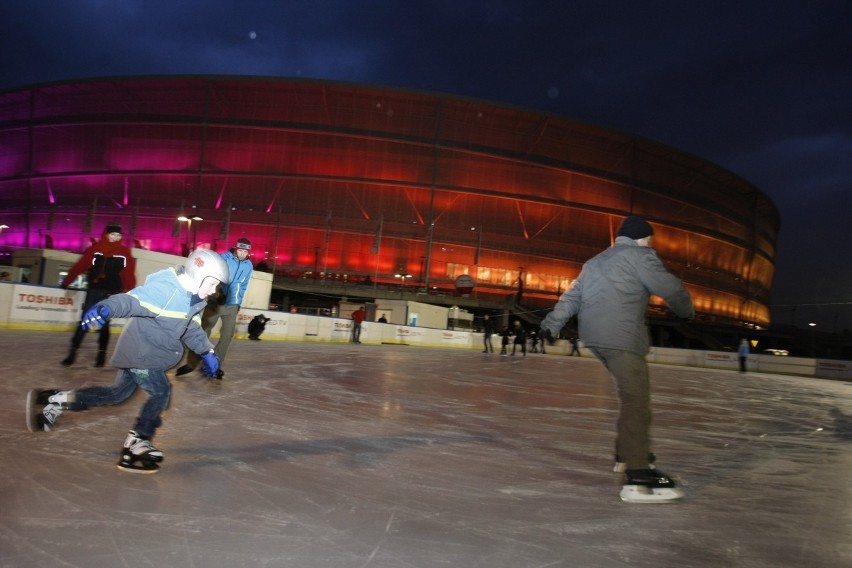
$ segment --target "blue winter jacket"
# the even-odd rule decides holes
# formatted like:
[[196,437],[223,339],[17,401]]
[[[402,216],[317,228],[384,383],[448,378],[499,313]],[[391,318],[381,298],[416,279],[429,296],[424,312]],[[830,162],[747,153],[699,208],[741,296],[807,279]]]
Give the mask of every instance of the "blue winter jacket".
[[213,349],[213,345],[202,328],[200,315],[207,302],[184,290],[173,267],[149,275],[144,284],[125,293],[114,295],[98,303],[109,308],[111,318],[131,318],[118,340],[111,362],[114,367],[143,369],[166,370],[177,364],[182,357],[185,345],[200,356]]
[[230,279],[227,285],[222,284],[222,288],[225,295],[225,300],[224,304],[240,306],[246,293],[253,270],[253,265],[249,259],[241,261],[231,251],[221,254],[229,269]]

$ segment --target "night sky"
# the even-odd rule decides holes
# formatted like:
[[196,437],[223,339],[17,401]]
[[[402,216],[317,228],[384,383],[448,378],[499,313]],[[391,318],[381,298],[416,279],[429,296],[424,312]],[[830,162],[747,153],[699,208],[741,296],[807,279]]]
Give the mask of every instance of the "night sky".
[[782,219],[773,296],[773,322],[789,325],[795,305],[798,326],[813,320],[823,332],[852,328],[852,1],[721,1],[421,0],[231,0],[70,0],[66,1],[4,0],[0,4],[0,90],[60,80],[148,74],[232,74],[339,80],[461,95],[528,108],[654,140],[718,164],[756,185],[778,205]]

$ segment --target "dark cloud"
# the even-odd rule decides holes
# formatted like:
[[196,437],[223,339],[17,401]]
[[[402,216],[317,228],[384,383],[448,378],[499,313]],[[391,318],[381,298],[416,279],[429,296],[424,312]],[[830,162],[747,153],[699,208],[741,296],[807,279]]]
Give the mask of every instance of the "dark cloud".
[[143,74],[247,74],[343,80],[457,94],[531,108],[653,139],[712,161],[755,184],[776,202],[783,218],[774,295],[779,303],[822,303],[840,311],[846,328],[852,324],[852,291],[848,259],[852,257],[852,240],[845,236],[852,184],[852,107],[847,100],[852,89],[852,3],[847,0],[788,1],[778,0],[691,2],[608,0],[569,1],[545,0],[399,2],[394,0],[241,1],[107,1],[43,2],[7,0],[0,4],[0,89],[68,79]]

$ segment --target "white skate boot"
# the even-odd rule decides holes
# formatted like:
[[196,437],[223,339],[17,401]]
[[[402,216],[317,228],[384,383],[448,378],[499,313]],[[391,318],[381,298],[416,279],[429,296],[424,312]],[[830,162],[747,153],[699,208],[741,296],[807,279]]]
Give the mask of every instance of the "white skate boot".
[[76,399],[74,391],[66,391],[32,389],[27,395],[27,426],[29,431],[34,432],[39,431],[48,432],[53,429],[60,415],[74,403]]
[[644,469],[640,470],[626,470],[626,479],[620,494],[621,499],[626,502],[635,503],[663,503],[675,501],[683,497],[684,493],[669,476],[657,469]]
[[159,468],[158,463],[163,460],[163,452],[152,445],[150,440],[147,436],[143,436],[134,431],[129,431],[124,443],[121,455],[121,458],[117,466],[119,470],[137,473],[156,473]]

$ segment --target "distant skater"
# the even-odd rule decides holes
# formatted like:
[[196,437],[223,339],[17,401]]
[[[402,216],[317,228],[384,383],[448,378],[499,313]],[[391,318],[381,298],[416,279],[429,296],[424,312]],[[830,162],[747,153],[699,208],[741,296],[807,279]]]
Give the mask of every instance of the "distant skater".
[[501,340],[501,347],[500,356],[508,356],[508,347],[510,340],[511,333],[508,326],[504,326],[500,332]]
[[569,355],[570,356],[575,356],[573,355],[581,356],[581,354],[579,348],[579,343],[578,338],[574,337],[570,337],[570,343],[572,347],[571,351]]
[[739,344],[738,349],[739,367],[740,373],[747,373],[747,361],[750,351],[749,345],[747,339],[742,338]]
[[515,356],[516,348],[518,345],[524,358],[526,355],[526,344],[527,340],[526,333],[519,320],[515,320],[512,332],[514,337],[511,356]]
[[486,313],[483,317],[483,334],[484,349],[483,353],[493,353],[492,334],[493,336],[494,330],[493,323],[490,319],[489,315]]

